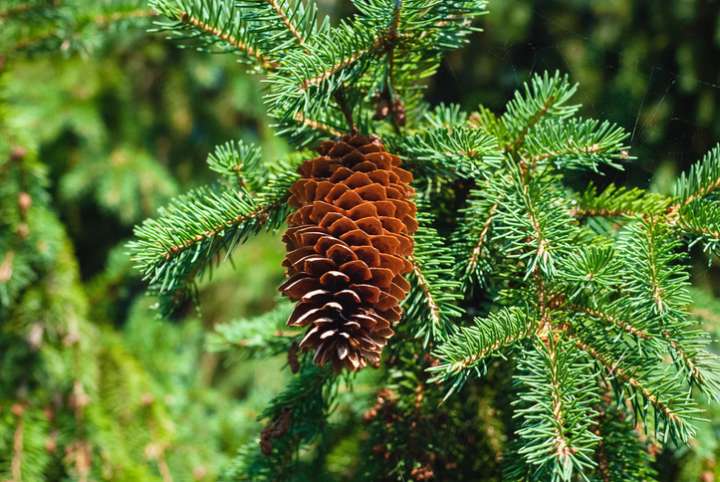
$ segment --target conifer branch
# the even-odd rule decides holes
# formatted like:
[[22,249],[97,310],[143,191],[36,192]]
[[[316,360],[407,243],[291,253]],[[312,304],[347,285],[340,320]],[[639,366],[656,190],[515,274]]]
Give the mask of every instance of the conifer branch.
[[[509,346],[529,336],[528,332],[524,330],[517,330],[513,333],[509,333],[503,338],[499,338],[495,340],[490,344],[477,351],[462,358],[455,359],[448,368],[451,373],[458,373],[471,368],[491,354],[507,346]],[[439,353],[443,350],[442,346]]]
[[599,166],[606,165],[616,168],[622,167],[617,162],[629,159],[628,148],[625,142],[629,135],[624,129],[606,122],[600,122],[593,119],[581,119],[573,118],[568,120],[556,119],[547,119],[540,122],[530,129],[519,151],[522,161],[533,168],[538,165],[545,165],[549,160],[559,169],[586,169],[597,171]]
[[648,232],[649,236],[647,246],[648,261],[647,265],[649,269],[649,279],[651,295],[655,303],[658,313],[662,315],[666,311],[665,292],[664,287],[660,285],[659,278],[658,259],[656,258],[654,233],[651,228]]
[[315,130],[320,131],[334,137],[340,137],[343,133],[339,130],[334,127],[312,119],[306,117],[302,112],[297,112],[294,117],[296,121],[303,125]]
[[642,315],[655,333],[661,333],[662,320],[673,319],[678,330],[685,322],[677,324],[685,319],[684,308],[691,300],[687,291],[688,275],[684,267],[678,266],[677,262],[685,258],[685,255],[678,251],[678,241],[669,236],[668,226],[653,217],[639,222],[628,225],[622,235],[618,250],[624,265],[624,282],[626,286],[626,296],[634,300],[635,309],[645,310]]
[[340,59],[332,65],[328,66],[322,71],[311,77],[303,79],[300,85],[301,89],[305,91],[311,87],[319,85],[342,70],[354,64],[364,57],[376,53],[385,43],[385,32],[380,32],[375,37],[371,44],[367,47],[355,51],[345,58]]
[[453,259],[443,240],[432,226],[432,218],[422,212],[418,216],[419,227],[415,235],[415,245],[414,254],[410,260],[413,265],[410,281],[413,286],[405,304],[407,308],[407,318],[416,322],[416,336],[423,337],[426,343],[430,341],[437,341],[445,336],[455,320],[463,313],[458,306],[460,300],[459,283],[453,280],[452,273]]
[[596,144],[586,146],[580,146],[576,148],[566,148],[562,150],[553,150],[534,155],[528,159],[522,159],[527,163],[534,166],[543,161],[559,157],[563,157],[568,155],[577,153],[584,154],[596,154],[602,151],[601,150],[600,146]]
[[699,199],[706,197],[720,188],[720,143],[704,156],[702,160],[691,167],[687,173],[683,173],[674,185],[674,195],[677,200],[676,206],[683,207],[688,205]]
[[439,326],[441,322],[440,308],[432,293],[429,282],[418,267],[416,260],[411,258],[411,263],[413,263],[413,273],[415,276],[425,298],[427,303],[432,325]]
[[502,155],[496,139],[479,130],[469,128],[463,125],[455,125],[430,129],[421,134],[406,136],[399,140],[398,147],[405,157],[412,160],[422,172],[428,175],[448,176],[477,179],[488,174],[499,167],[501,163]]
[[644,217],[652,215],[662,215],[667,211],[670,201],[667,197],[654,193],[649,193],[637,188],[628,189],[611,184],[599,194],[596,187],[591,185],[579,195],[575,205],[570,209],[570,215],[577,218],[602,217]]
[[[688,382],[699,389],[712,400],[716,401],[720,400],[720,360],[716,354],[703,349],[692,347],[688,350],[683,344],[675,339],[669,331],[663,330],[663,337],[672,349],[671,353],[674,358],[679,359],[680,365],[680,369],[687,373]],[[705,344],[708,340],[701,340],[701,344]]]
[[613,316],[607,313],[602,312],[592,308],[575,304],[565,305],[571,310],[591,316],[591,317],[605,322],[622,330],[623,331],[641,339],[648,340],[653,338],[652,335],[642,330],[636,328],[630,323]]
[[[697,409],[690,396],[695,386],[716,397],[720,392],[720,379],[713,374],[717,361],[706,352],[707,338],[688,321],[687,264],[678,237],[684,235],[715,253],[720,251],[720,212],[713,203],[720,188],[720,146],[678,183],[673,197],[611,186],[599,193],[593,186],[576,196],[563,176],[569,168],[591,172],[629,160],[626,131],[610,123],[573,117],[579,108],[569,103],[577,87],[558,74],[535,75],[516,95],[499,118],[482,107],[470,117],[453,105],[428,110],[422,103],[422,79],[436,71],[443,51],[460,46],[473,29],[472,20],[484,10],[485,1],[355,0],[358,14],[331,27],[329,22],[317,23],[314,5],[293,0],[238,0],[230,6],[218,0],[153,0],[171,20],[168,29],[248,56],[269,72],[265,103],[280,132],[301,144],[345,133],[385,133],[384,146],[407,161],[421,199],[412,254],[406,241],[401,261],[382,258],[361,269],[360,254],[334,238],[333,253],[317,261],[312,253],[326,231],[290,230],[288,263],[307,271],[282,289],[295,301],[297,323],[313,320],[307,336],[322,334],[314,361],[348,357],[349,332],[371,319],[361,316],[336,331],[323,313],[368,304],[375,290],[353,291],[357,277],[390,286],[379,296],[378,311],[397,315],[398,294],[407,288],[383,279],[406,271],[411,290],[403,302],[404,318],[392,329],[379,329],[372,349],[395,331],[398,339],[386,346],[383,376],[402,385],[395,412],[385,417],[403,428],[422,418],[427,401],[439,398],[424,381],[445,382],[448,397],[475,375],[504,376],[505,364],[489,361],[513,354],[518,394],[507,414],[519,420],[513,449],[521,466],[517,479],[567,481],[592,477],[611,481],[628,470],[627,480],[643,480],[645,459],[621,416],[632,407],[638,423],[684,443],[692,434]],[[283,225],[293,173],[264,170],[257,150],[223,146],[210,161],[212,168],[236,184],[232,187],[194,190],[139,228],[132,254],[163,303],[191,291],[193,282],[250,235]],[[214,352],[234,349],[249,357],[273,356],[291,348],[293,380],[262,415],[269,422],[261,436],[261,450],[243,450],[231,476],[253,480],[287,480],[306,467],[322,467],[325,446],[336,445],[327,428],[337,379],[305,355],[299,365],[295,331],[284,328],[290,306],[282,306],[268,315],[219,325],[207,341]],[[351,206],[379,196],[387,209],[405,195],[388,184],[407,176],[396,169],[375,193],[353,185],[365,182],[371,162],[344,166],[346,158],[377,155],[359,149],[331,167],[339,175],[358,166],[355,177],[309,176],[304,192],[325,199],[312,207],[302,206],[291,223],[318,216],[335,223],[322,202]],[[442,477],[422,455],[400,453],[398,458],[412,460],[412,469],[393,464],[400,474]],[[396,135],[387,135],[392,126],[372,122],[386,119],[395,101],[407,107],[407,133],[401,136],[398,119],[393,118]],[[611,384],[625,405],[597,413],[606,383]],[[390,241],[354,233],[366,252],[383,251]],[[387,226],[364,228],[353,217],[333,225],[339,230],[356,229],[373,235]],[[330,304],[335,282],[350,286],[342,303]],[[415,209],[405,208],[404,226],[410,229]],[[325,162],[309,161],[310,170],[323,171]],[[302,198],[300,183],[293,188],[294,200]],[[466,393],[472,399],[479,385],[471,384]],[[303,448],[320,439],[317,451]],[[486,289],[471,293],[474,283]]]
[[529,315],[517,307],[500,309],[484,318],[476,318],[472,326],[459,328],[438,346],[433,354],[441,360],[440,365],[428,368],[433,375],[432,382],[451,381],[451,386],[447,396],[461,387],[468,378],[471,373],[480,374],[482,367],[482,362],[490,355],[529,337],[538,330],[539,323],[531,319]]
[[693,226],[689,224],[681,223],[681,227],[683,228],[686,233],[694,235],[701,236],[710,240],[720,242],[720,230],[715,229],[703,226]]
[[277,0],[266,0],[271,7],[291,34],[297,41],[299,45],[307,51],[307,48],[305,44],[305,40],[301,34],[297,26],[293,24],[291,20],[289,15],[285,12]]
[[494,203],[490,208],[487,214],[487,218],[482,225],[482,228],[474,244],[467,266],[467,271],[474,271],[478,265],[480,257],[485,245],[487,236],[493,221],[496,211],[498,207],[498,203]]
[[207,23],[201,19],[184,10],[178,13],[178,20],[183,23],[194,27],[200,31],[216,38],[220,41],[225,42],[240,51],[257,60],[262,67],[267,71],[271,71],[278,67],[278,64],[265,57],[265,55],[257,49],[247,43],[242,41],[235,36],[216,27]]
[[580,249],[567,253],[561,261],[563,276],[571,285],[567,288],[575,287],[575,291],[565,295],[567,300],[571,301],[585,293],[592,292],[614,291],[620,281],[620,262],[613,246],[599,244],[585,249]]
[[265,181],[265,174],[261,165],[262,153],[259,147],[239,141],[231,141],[216,147],[208,157],[207,162],[210,169],[222,175],[229,181],[231,186],[239,188],[245,188],[251,191],[261,190]]
[[169,245],[162,256],[166,261],[170,261],[174,257],[180,255],[182,252],[208,240],[213,239],[225,231],[229,228],[233,228],[251,222],[256,222],[260,224],[265,224],[268,220],[272,211],[279,208],[281,204],[280,203],[273,205],[261,206],[248,212],[237,215],[233,218],[223,221],[196,235],[191,239],[187,239],[177,244]]
[[522,442],[517,452],[542,475],[536,480],[572,480],[573,475],[594,467],[594,461],[592,456],[595,452],[598,440],[591,429],[595,406],[599,397],[595,390],[590,390],[579,381],[591,377],[591,366],[582,353],[569,349],[551,334],[543,339],[537,340],[534,347],[521,361],[518,368],[520,373],[516,378],[526,389],[513,404],[518,407],[513,416],[522,419],[522,425],[517,434]]
[[[543,265],[547,266],[547,263],[551,249],[548,241],[545,237],[536,213],[532,200],[528,195],[528,191],[525,190],[526,199],[528,200],[527,207],[527,215],[529,218],[531,226],[534,232],[534,236],[533,237],[536,245],[535,250],[535,259]],[[534,273],[538,273],[533,263],[528,267],[528,271],[533,270]],[[523,187],[527,189],[527,185]]]
[[494,192],[489,195],[502,200],[496,215],[498,221],[495,237],[506,242],[505,255],[522,261],[526,269],[525,279],[532,274],[536,267],[540,267],[544,275],[553,276],[556,270],[556,262],[566,250],[576,228],[574,221],[567,213],[568,209],[558,187],[552,178],[538,175],[530,176],[515,167],[511,167],[511,179],[496,181],[491,188]]
[[264,229],[274,229],[284,221],[287,207],[286,203],[288,184],[294,180],[295,174],[287,173],[280,182],[270,182],[264,191],[253,198],[244,189],[214,190],[207,188],[199,188],[175,199],[168,207],[159,211],[160,218],[147,220],[135,230],[136,240],[128,245],[139,268],[154,290],[169,301],[177,294],[183,294],[195,278],[200,275],[224,254],[229,254],[237,244],[242,243],[250,235]]
[[[674,335],[668,329],[662,328],[658,331],[654,332],[638,328],[631,323],[616,316],[593,308],[568,303],[565,307],[573,311],[585,314],[595,319],[603,321],[629,334],[638,339],[650,343],[645,345],[652,352],[660,349],[659,356],[667,350],[677,362],[680,369],[687,373],[688,382],[696,386],[713,399],[719,396],[720,390],[719,382],[714,373],[717,367],[717,362],[711,354],[707,353],[701,348],[706,342],[703,337],[698,335],[694,329],[685,328],[685,340],[691,349],[686,348],[678,339],[678,335]],[[652,346],[656,342],[662,342],[658,345]],[[654,326],[650,324],[648,328]]]
[[698,367],[693,359],[673,337],[667,330],[663,331],[663,336],[668,342],[674,351],[679,357],[687,368],[690,374],[691,378],[697,381],[699,386],[705,385],[703,373],[699,367]]
[[673,216],[669,223],[673,224],[684,234],[690,239],[690,247],[699,242],[707,254],[711,256],[720,254],[720,208],[717,202],[712,200],[698,199],[669,214]]
[[543,341],[547,354],[549,362],[550,382],[550,391],[552,399],[551,404],[552,413],[556,421],[555,434],[553,438],[555,457],[562,461],[567,459],[572,455],[575,450],[571,443],[565,436],[566,427],[564,418],[565,414],[561,392],[561,383],[558,376],[558,355],[555,349],[552,337],[546,337]]
[[550,95],[545,100],[542,105],[532,116],[520,132],[507,144],[503,147],[506,151],[513,152],[524,143],[526,136],[532,127],[540,121],[555,103],[557,99],[555,95]]
[[[565,336],[574,341],[576,346],[601,364],[610,375],[618,377],[630,385],[634,388],[639,390],[648,401],[655,406],[672,422],[679,422],[680,418],[668,405],[659,399],[657,395],[647,388],[639,381],[626,372],[619,364],[608,359],[592,347],[573,335],[565,331]],[[561,325],[560,328],[568,329]]]
[[526,136],[540,121],[547,117],[559,119],[567,118],[577,110],[578,106],[566,105],[577,89],[577,85],[571,85],[566,77],[562,77],[557,72],[551,77],[546,71],[542,76],[538,75],[534,76],[531,81],[525,84],[523,93],[516,92],[514,99],[509,103],[506,111],[501,118],[509,137],[503,145],[506,152],[513,153],[525,143]]
[[496,266],[492,259],[495,239],[497,236],[495,222],[505,195],[504,190],[495,191],[487,187],[494,185],[498,176],[491,176],[488,180],[483,180],[476,188],[471,190],[467,199],[467,205],[459,211],[462,216],[457,228],[452,234],[451,239],[456,260],[455,274],[463,284],[463,292],[468,293],[476,286],[485,286]]
[[605,208],[586,208],[574,207],[570,209],[569,214],[573,217],[581,219],[583,218],[598,217],[612,218],[617,217],[634,217],[641,213],[630,210],[624,210],[620,209],[612,210]]
[[[672,438],[685,442],[694,434],[695,430],[690,421],[690,415],[697,410],[679,405],[675,408],[669,399],[663,398],[663,393],[653,390],[642,380],[633,375],[629,368],[625,368],[620,359],[613,360],[577,336],[567,324],[559,324],[558,327],[563,333],[566,338],[574,343],[576,347],[586,353],[599,363],[610,376],[615,377],[627,384],[639,393],[660,413],[664,416]],[[677,404],[683,404],[684,400],[676,400]]]

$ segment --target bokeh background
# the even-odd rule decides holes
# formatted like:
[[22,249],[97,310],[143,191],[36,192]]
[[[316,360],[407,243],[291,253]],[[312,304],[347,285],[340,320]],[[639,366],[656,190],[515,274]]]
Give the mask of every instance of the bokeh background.
[[[267,158],[283,158],[289,147],[273,133],[263,112],[261,79],[247,75],[232,56],[207,54],[183,48],[155,33],[129,31],[89,54],[80,50],[10,56],[3,68],[12,70],[3,87],[17,124],[32,133],[39,159],[47,166],[50,203],[66,230],[79,273],[78,290],[87,307],[85,318],[103,333],[100,397],[114,405],[126,424],[138,423],[138,450],[149,464],[138,480],[163,480],[161,464],[165,462],[177,480],[216,480],[242,446],[253,441],[261,427],[256,418],[265,403],[284,383],[283,358],[261,366],[237,356],[217,336],[207,336],[216,325],[265,311],[276,303],[276,288],[283,276],[280,264],[282,249],[278,236],[265,235],[236,250],[233,267],[227,262],[200,286],[198,302],[168,321],[156,318],[124,246],[132,234],[132,228],[176,194],[214,179],[204,160],[214,146],[236,138],[260,143]],[[580,83],[577,99],[584,104],[584,114],[616,122],[631,131],[632,153],[639,159],[627,169],[606,179],[666,192],[674,175],[698,159],[720,139],[720,0],[535,0],[494,1],[468,47],[449,56],[428,86],[429,103],[454,102],[471,111],[481,103],[498,112],[532,72],[561,70]],[[720,476],[716,463],[720,411],[689,450],[660,455],[662,480],[709,482]],[[694,276],[707,290],[720,294],[717,273],[699,261]],[[338,16],[352,13],[349,2],[324,0],[323,11]],[[339,478],[352,473],[352,463],[336,452]],[[720,319],[709,317],[708,329],[720,334]],[[148,423],[166,424],[148,434]],[[127,468],[139,462],[128,452]]]

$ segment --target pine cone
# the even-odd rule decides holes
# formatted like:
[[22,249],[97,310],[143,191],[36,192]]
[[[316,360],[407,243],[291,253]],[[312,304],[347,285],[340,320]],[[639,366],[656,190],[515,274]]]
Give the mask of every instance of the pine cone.
[[412,235],[417,229],[416,208],[412,201],[411,173],[399,167],[399,158],[387,152],[379,139],[365,136],[347,135],[336,142],[328,141],[321,144],[318,157],[307,161],[300,168],[301,178],[291,188],[290,205],[297,210],[288,217],[288,230],[283,238],[288,252],[284,262],[289,278],[279,289],[297,304],[287,324],[309,328],[299,345],[304,351],[315,350],[314,361],[321,366],[330,361],[336,370],[346,367],[356,371],[369,364],[377,366],[384,346],[394,333],[392,325],[400,320],[402,312],[399,305],[411,286],[402,276],[413,268],[408,259],[414,249]]

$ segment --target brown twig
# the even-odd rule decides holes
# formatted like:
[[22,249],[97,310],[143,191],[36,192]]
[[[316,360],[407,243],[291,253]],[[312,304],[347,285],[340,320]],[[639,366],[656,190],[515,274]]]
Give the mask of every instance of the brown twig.
[[567,306],[572,310],[583,313],[600,320],[607,322],[636,337],[644,339],[651,339],[652,335],[636,328],[630,323],[594,309],[579,305],[572,304]]
[[246,214],[241,214],[219,226],[210,229],[201,234],[198,234],[191,239],[179,244],[169,247],[166,251],[163,257],[167,261],[187,249],[206,239],[213,238],[223,231],[231,227],[252,219],[257,219],[262,223],[266,222],[269,217],[268,211],[275,206],[262,206],[261,208]]
[[18,418],[18,424],[14,433],[13,440],[13,453],[11,463],[11,482],[22,482],[22,464],[24,440],[24,419],[23,415],[25,410],[24,406],[20,404],[15,404],[12,408],[13,414]]
[[256,59],[265,70],[271,71],[278,67],[278,64],[268,59],[257,49],[240,40],[234,36],[208,24],[186,12],[181,12],[179,19],[182,22],[188,24],[225,42],[237,49],[244,52],[249,56]]
[[539,111],[534,115],[531,118],[514,140],[505,146],[506,151],[514,152],[523,142],[529,131],[532,127],[540,121],[549,110],[557,99],[556,96],[549,96]]
[[418,266],[416,260],[413,256],[410,260],[413,267],[413,273],[416,277],[419,285],[425,296],[430,311],[430,315],[433,325],[438,326],[441,324],[441,311],[439,305],[436,301],[431,291],[429,282]]
[[494,203],[491,207],[488,213],[488,216],[484,224],[477,241],[472,251],[468,264],[468,270],[474,269],[478,262],[481,253],[485,243],[486,238],[492,224],[496,211],[498,207],[498,203]]
[[304,125],[316,130],[322,131],[332,136],[337,137],[342,136],[342,132],[334,127],[320,122],[306,117],[301,113],[299,111],[294,117],[294,119]]
[[675,422],[681,421],[678,417],[667,404],[659,400],[658,396],[648,389],[642,383],[616,364],[607,359],[606,357],[572,333],[569,325],[565,324],[557,325],[564,333],[567,337],[575,343],[576,347],[588,354],[607,370],[610,374],[618,377],[640,392],[650,403],[664,414],[670,421]]
[[280,6],[277,0],[266,0],[271,7],[276,13],[286,27],[290,32],[296,39],[301,47],[302,47],[307,51],[304,38],[293,24],[285,13]]

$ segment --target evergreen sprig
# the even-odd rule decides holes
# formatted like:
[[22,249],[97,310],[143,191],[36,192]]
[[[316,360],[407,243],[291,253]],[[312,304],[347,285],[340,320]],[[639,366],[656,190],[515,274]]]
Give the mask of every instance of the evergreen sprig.
[[461,124],[457,125],[450,125],[446,124],[426,131],[422,134],[404,137],[399,147],[402,153],[415,164],[418,171],[429,177],[433,175],[445,175],[450,172],[456,177],[463,178],[481,177],[494,169],[498,168],[501,162],[501,153],[496,139],[480,131]]
[[207,1],[191,0],[154,0],[149,3],[153,9],[168,19],[158,22],[158,31],[167,31],[187,42],[194,43],[200,48],[221,52],[232,52],[237,54],[239,58],[259,69],[271,69],[276,67],[275,63],[261,50],[256,37],[253,33],[250,25],[243,21],[239,11],[232,7],[232,3],[216,0]]
[[675,198],[683,205],[687,205],[695,200],[704,198],[714,193],[720,186],[720,144],[717,145],[705,155],[701,161],[691,167],[687,173],[683,173],[676,182],[673,189]]
[[592,379],[595,371],[591,359],[586,355],[573,349],[568,340],[557,340],[551,335],[544,339],[534,339],[533,348],[520,358],[516,381],[524,388],[515,404],[517,408],[514,415],[522,420],[521,428],[516,432],[521,441],[518,453],[531,468],[532,479],[555,481],[570,480],[574,474],[589,471],[595,466],[594,454],[599,438],[592,430],[595,415],[594,407],[599,400],[598,390],[587,387],[587,381]]
[[588,186],[577,198],[570,214],[579,218],[590,218],[594,217],[611,218],[630,217],[648,215],[658,215],[664,212],[669,206],[671,202],[667,197],[656,193],[650,193],[638,188],[630,188],[620,187],[614,184],[609,184],[602,192],[598,192],[597,187],[593,185]]
[[708,254],[709,261],[714,257],[720,256],[720,209],[716,202],[698,199],[682,206],[679,212],[678,226],[690,240],[690,245],[699,244],[702,246],[704,252]]
[[243,356],[249,358],[265,358],[287,352],[293,341],[300,333],[291,331],[285,329],[285,324],[291,312],[292,306],[288,303],[282,302],[272,310],[261,315],[247,319],[236,320],[216,326],[213,333],[209,334],[207,338],[208,349],[213,352],[225,352],[236,350]]
[[281,225],[287,213],[286,205],[288,182],[292,180],[292,176],[270,185],[254,198],[244,188],[233,189],[201,187],[181,196],[159,211],[159,217],[147,220],[135,230],[136,240],[129,244],[134,260],[152,289],[168,302],[169,310],[186,296],[195,279],[201,276],[225,255],[229,255],[236,246],[243,243],[249,236],[264,230],[273,230]]
[[579,105],[567,104],[577,90],[577,86],[570,84],[567,76],[561,76],[558,71],[553,75],[546,73],[534,76],[531,81],[525,84],[523,90],[516,93],[513,99],[508,104],[506,110],[501,119],[506,134],[505,147],[510,151],[514,151],[524,142],[530,130],[534,128],[541,120],[548,118],[565,119],[571,116],[579,109]]
[[457,329],[447,341],[439,345],[435,354],[442,362],[429,370],[434,374],[433,381],[443,381],[449,385],[448,396],[454,392],[458,391],[469,378],[474,375],[482,375],[486,369],[485,360],[489,357],[506,348],[510,347],[527,338],[537,329],[533,315],[517,307],[503,308],[483,318],[476,318],[473,325]]
[[537,165],[552,163],[559,169],[586,169],[597,171],[600,166],[606,165],[616,168],[622,167],[618,162],[629,158],[627,151],[628,147],[625,143],[629,135],[625,130],[606,121],[602,122],[592,119],[578,119],[574,118],[565,123],[556,119],[541,121],[528,132],[520,154],[528,164]]
[[257,191],[262,189],[266,177],[261,169],[262,153],[258,146],[240,141],[231,141],[216,147],[208,157],[207,163],[209,168],[222,176],[229,182],[231,186],[244,187],[250,191]]
[[525,267],[525,277],[529,277],[538,267],[547,276],[555,276],[561,258],[569,252],[571,244],[578,236],[575,220],[571,217],[569,204],[561,195],[557,180],[550,176],[527,176],[519,169],[512,165],[508,168],[511,178],[497,181],[491,188],[492,192],[489,196],[498,207],[495,216],[497,223],[495,238],[502,245],[502,251],[506,256],[518,259]]
[[417,217],[420,225],[414,237],[415,241],[414,255],[412,259],[413,269],[410,278],[412,288],[406,300],[408,319],[414,320],[416,336],[423,338],[426,344],[431,340],[435,341],[445,336],[456,319],[462,315],[462,311],[459,307],[460,295],[458,290],[459,284],[452,276],[453,258],[444,241],[432,226],[432,217],[422,213]]
[[576,332],[571,327],[564,327],[566,338],[575,343],[576,348],[590,356],[609,379],[619,395],[632,406],[636,419],[643,422],[645,430],[663,441],[672,441],[676,443],[686,443],[695,434],[695,424],[699,419],[700,409],[691,397],[685,382],[674,367],[666,364],[656,356],[648,355],[637,349],[637,344],[616,343],[617,338],[608,337],[596,330],[584,329],[580,326]]
[[491,191],[482,187],[488,187],[494,178],[481,182],[480,187],[470,191],[467,200],[467,205],[460,212],[462,216],[457,228],[452,237],[456,260],[455,271],[455,276],[460,279],[465,293],[471,292],[475,286],[480,287],[486,287],[489,275],[494,266],[492,253],[490,252],[491,240],[495,234],[494,227],[495,218],[500,204],[500,199],[489,197],[485,194]]

